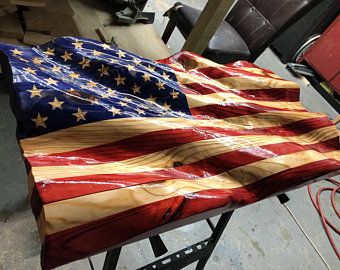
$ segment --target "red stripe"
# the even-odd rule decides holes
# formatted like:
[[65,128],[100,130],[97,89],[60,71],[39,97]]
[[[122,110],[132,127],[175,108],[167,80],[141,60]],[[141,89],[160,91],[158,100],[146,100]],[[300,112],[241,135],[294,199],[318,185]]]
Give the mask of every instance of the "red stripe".
[[229,205],[228,211],[232,210],[237,208],[286,191],[307,183],[309,179],[315,178],[336,170],[340,168],[339,162],[328,160],[324,160],[295,168],[272,176],[247,186],[240,188],[225,190],[210,190],[172,198],[149,204],[73,228],[50,235],[46,237],[41,256],[42,260],[42,267],[44,270],[49,269],[80,259],[85,258],[93,254],[107,249],[142,233],[175,220],[179,220],[202,212],[222,207]]
[[234,94],[243,98],[251,100],[268,101],[283,101],[298,102],[299,98],[300,90],[293,88],[281,88],[259,89],[235,90],[232,89],[228,90],[215,86],[202,83],[191,83],[183,85],[183,91],[187,94],[199,94],[204,95],[223,92],[230,93]]
[[159,181],[163,181],[171,179],[193,179],[207,177],[216,175],[238,167],[279,155],[284,155],[309,149],[313,149],[322,153],[330,151],[334,151],[334,146],[337,142],[337,138],[323,143],[318,143],[307,147],[292,143],[283,143],[257,147],[245,148],[241,150],[233,151],[224,154],[218,155],[186,165],[174,168],[160,170],[152,172],[148,172],[124,174],[113,174],[91,175],[54,179],[50,179],[36,184],[36,187],[44,204],[76,197],[125,187],[154,182]]
[[267,73],[276,74],[270,70],[266,69],[263,68],[258,66],[253,63],[246,61],[241,60],[232,63],[228,63],[224,65],[227,67],[238,68],[256,68],[264,70]]
[[219,79],[231,77],[254,77],[267,78],[284,81],[286,80],[279,78],[274,78],[266,74],[259,74],[249,71],[243,69],[227,67],[225,66],[221,66],[223,67],[207,67],[196,69],[190,73],[196,74],[195,75],[207,77],[214,80]]
[[[263,128],[247,130],[230,130],[221,128],[209,127],[201,127],[197,129],[180,129],[166,130],[151,132],[122,140],[117,142],[102,145],[79,150],[42,156],[40,155],[27,158],[32,167],[44,166],[86,165],[105,162],[119,161],[148,154],[178,146],[186,143],[229,136],[256,135],[266,135],[293,136],[303,134],[324,127],[332,126],[334,124],[326,117],[321,117],[297,121],[293,123],[276,127]],[[70,159],[70,157],[77,157],[77,159]]]
[[204,119],[212,117],[216,119],[222,119],[230,117],[234,117],[246,115],[251,115],[259,113],[279,111],[285,111],[306,112],[306,109],[293,109],[277,108],[259,105],[257,104],[243,102],[245,103],[227,103],[223,105],[219,105],[217,104],[191,108],[190,111],[193,116],[196,116],[197,119]]

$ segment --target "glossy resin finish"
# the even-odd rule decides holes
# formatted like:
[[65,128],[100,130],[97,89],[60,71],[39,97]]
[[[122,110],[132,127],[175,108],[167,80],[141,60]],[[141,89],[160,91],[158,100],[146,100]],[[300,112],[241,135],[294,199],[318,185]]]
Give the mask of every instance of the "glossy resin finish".
[[66,37],[35,48],[22,47],[0,44],[2,66],[6,76],[13,80],[10,91],[12,108],[18,123],[17,135],[27,166],[30,200],[42,240],[42,269],[50,269],[104,250],[162,225],[213,209],[224,207],[231,210],[289,190],[307,183],[316,178],[340,169],[339,135],[336,128],[326,115],[309,112],[299,103],[299,86],[249,62],[238,62],[224,66],[187,52],[182,52],[169,58],[155,62],[96,41]]

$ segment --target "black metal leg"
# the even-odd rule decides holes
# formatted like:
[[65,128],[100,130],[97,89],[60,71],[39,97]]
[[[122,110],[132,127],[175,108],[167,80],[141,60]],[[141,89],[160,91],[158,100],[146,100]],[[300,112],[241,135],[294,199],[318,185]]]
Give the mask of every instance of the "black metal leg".
[[120,247],[115,249],[114,249],[107,252],[106,255],[105,261],[103,266],[103,270],[115,270],[117,265],[120,254],[122,248]]
[[167,43],[176,26],[176,20],[171,18],[170,19],[166,27],[162,36],[162,39],[165,44]]
[[210,255],[206,257],[199,260],[195,269],[196,270],[203,270],[210,257],[211,253]]
[[197,266],[196,265],[196,270],[203,270],[211,255],[223,232],[229,221],[232,215],[233,211],[232,211],[222,214],[216,226],[213,231],[212,235],[211,236],[212,240],[209,244],[212,246],[208,255],[208,256],[205,257],[199,260]]
[[213,233],[209,238],[183,249],[176,252],[170,255],[153,262],[138,269],[139,270],[155,270],[153,269],[162,270],[176,270],[181,269],[188,265],[198,261],[196,268],[196,270],[203,270],[213,251],[220,238],[232,215],[233,211],[232,211],[222,214],[217,224],[213,229]]

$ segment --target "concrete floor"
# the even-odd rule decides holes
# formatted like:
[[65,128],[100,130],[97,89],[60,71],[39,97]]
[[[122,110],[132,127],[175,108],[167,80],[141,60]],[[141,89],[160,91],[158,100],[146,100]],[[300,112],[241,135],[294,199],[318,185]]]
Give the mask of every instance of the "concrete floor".
[[[309,242],[285,207],[280,204],[277,198],[271,198],[263,201],[240,209],[236,211],[205,269],[237,269],[241,270],[270,269],[309,269],[313,270],[332,269],[340,269],[340,264],[327,239],[318,216],[307,194],[307,189],[304,187],[288,193],[291,199],[287,204],[316,247],[323,257],[324,262]],[[24,167],[15,137],[15,122],[8,103],[8,96],[0,91],[0,232],[0,270],[40,269],[39,262],[40,245],[35,222],[27,201],[26,178]],[[256,62],[260,66],[271,69],[279,75],[285,78],[297,81],[301,86],[301,98],[303,103],[310,111],[327,113],[331,119],[338,115],[311,86],[307,86],[288,72],[277,58],[271,51],[267,50]],[[200,240],[209,235],[209,228],[204,221],[161,235],[170,251],[175,251]],[[154,260],[150,246],[147,240],[123,247],[119,262],[118,269],[135,269]],[[148,9],[157,11],[155,27],[161,34],[167,21],[160,16],[176,1],[152,0],[149,4]],[[91,269],[86,259],[58,268],[60,270],[66,270]],[[170,49],[173,53],[179,50],[184,41],[177,31],[169,42]],[[332,211],[328,197],[323,196],[324,210],[332,221],[340,226],[340,222]],[[100,254],[92,258],[96,269],[101,269],[105,254]],[[183,1],[202,9],[206,1],[192,1]],[[314,188],[325,185],[324,181],[314,184]],[[334,235],[336,241],[340,247],[340,237]],[[194,269],[194,264],[184,269]],[[340,201],[338,196],[336,205],[340,205]]]

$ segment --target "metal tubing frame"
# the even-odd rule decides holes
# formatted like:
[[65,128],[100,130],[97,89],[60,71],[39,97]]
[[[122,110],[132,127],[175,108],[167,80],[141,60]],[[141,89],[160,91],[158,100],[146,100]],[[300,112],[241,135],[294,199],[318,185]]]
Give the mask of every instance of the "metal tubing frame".
[[[209,226],[212,230],[212,235],[208,238],[162,258],[140,268],[137,270],[174,270],[181,269],[188,265],[198,261],[196,268],[196,270],[203,270],[213,251],[225,229],[234,211],[230,211],[221,215],[215,227],[213,227],[211,221],[208,222]],[[103,268],[103,270],[115,270],[116,268],[121,250],[122,246],[107,252]]]

